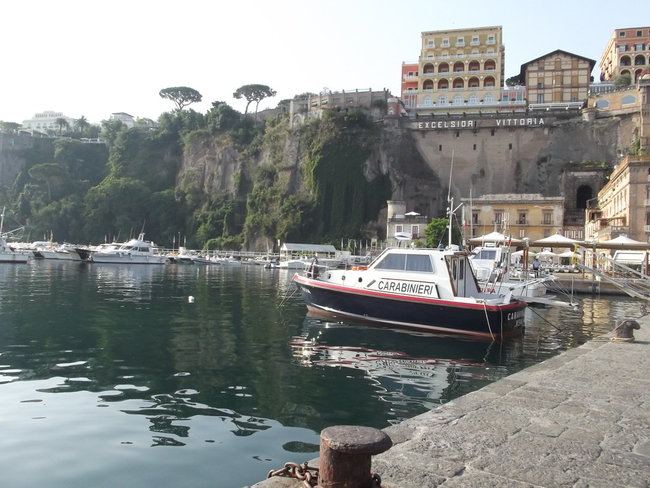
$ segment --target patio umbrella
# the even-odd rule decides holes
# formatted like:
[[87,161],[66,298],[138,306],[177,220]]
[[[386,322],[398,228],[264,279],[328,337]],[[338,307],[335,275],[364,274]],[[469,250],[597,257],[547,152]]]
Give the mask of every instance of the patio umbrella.
[[522,240],[510,237],[496,231],[491,233],[476,237],[469,240],[470,244],[481,244],[486,242],[503,243],[505,244],[509,241],[511,245],[514,244],[521,244]]
[[568,238],[560,234],[556,234],[551,236],[541,239],[534,241],[530,244],[533,248],[534,246],[541,247],[573,247],[573,245],[577,244],[581,245],[584,242],[569,238]]
[[612,239],[605,241],[591,243],[597,248],[604,249],[620,249],[624,250],[626,249],[630,250],[634,249],[641,250],[646,249],[650,249],[650,243],[643,242],[634,240],[624,235],[620,235],[614,239]]

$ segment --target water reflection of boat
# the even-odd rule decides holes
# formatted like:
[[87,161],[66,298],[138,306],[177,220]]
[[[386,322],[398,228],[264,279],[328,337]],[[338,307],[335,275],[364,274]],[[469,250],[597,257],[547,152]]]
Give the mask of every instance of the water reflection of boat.
[[447,336],[393,329],[328,322],[309,316],[305,320],[302,333],[292,338],[293,355],[303,366],[310,367],[326,366],[360,371],[375,383],[383,399],[395,405],[420,403],[424,409],[433,408],[441,403],[464,393],[463,386],[469,380],[491,382],[508,374],[504,365],[523,355],[521,339],[501,343],[472,340],[456,336]]

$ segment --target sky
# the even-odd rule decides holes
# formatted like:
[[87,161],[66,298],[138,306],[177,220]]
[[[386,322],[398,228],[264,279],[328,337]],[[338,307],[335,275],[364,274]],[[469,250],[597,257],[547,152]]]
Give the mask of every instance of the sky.
[[246,101],[233,99],[233,93],[244,84],[264,84],[277,91],[277,96],[261,101],[259,109],[275,107],[278,102],[302,93],[361,89],[388,90],[399,96],[402,62],[418,62],[423,31],[502,25],[507,78],[519,73],[521,65],[558,48],[597,61],[592,75],[598,80],[598,62],[615,28],[650,26],[650,0],[627,0],[624,5],[602,0],[546,0],[540,3],[504,0],[416,0],[400,1],[378,0],[246,0],[239,2],[220,0],[33,0],[1,2],[0,57],[0,121],[21,122],[49,109],[76,119],[83,116],[92,123],[99,123],[117,111],[155,120],[162,113],[174,109],[174,103],[159,96],[160,89],[177,86],[188,86],[202,93],[202,101],[189,107],[204,114],[215,100],[225,102],[243,113]]

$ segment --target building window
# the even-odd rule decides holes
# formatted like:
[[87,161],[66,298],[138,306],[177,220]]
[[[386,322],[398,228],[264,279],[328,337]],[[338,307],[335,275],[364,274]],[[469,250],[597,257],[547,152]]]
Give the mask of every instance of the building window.
[[552,223],[552,213],[548,212],[544,212],[543,215],[543,225],[551,225]]
[[637,30],[636,32],[636,36],[638,37],[642,37],[642,35],[643,35],[641,30]]
[[625,32],[619,32],[619,37],[625,37]]
[[520,229],[519,232],[519,238],[524,238],[525,236],[525,231],[524,229]]
[[512,150],[512,143],[509,143],[509,145],[508,149],[511,150]]
[[544,83],[542,82],[538,82],[537,84],[537,88],[540,89],[544,89]]
[[475,144],[473,144],[473,150],[476,151],[477,145]]
[[479,216],[478,212],[472,212],[472,224],[474,225],[478,225],[479,223]]
[[412,225],[411,229],[412,239],[416,239],[419,238],[419,225]]
[[435,44],[433,40],[428,40],[427,43],[427,47],[432,48],[436,47],[435,46]]
[[439,145],[439,151],[442,151],[442,145]]
[[538,94],[537,97],[537,103],[544,103],[544,94]]
[[487,40],[487,44],[493,44],[495,43],[495,39],[494,35],[488,35]]
[[527,223],[526,219],[527,215],[525,212],[520,212],[519,215],[518,220],[518,224],[522,225],[526,225]]
[[449,45],[449,40],[450,39],[446,38],[442,40],[442,42],[441,46],[444,47],[449,47],[450,43]]
[[501,211],[495,211],[494,218],[494,223],[499,225],[502,224],[503,220],[503,212]]
[[403,225],[399,224],[401,225],[396,225],[395,228],[395,233],[399,233],[403,232]]

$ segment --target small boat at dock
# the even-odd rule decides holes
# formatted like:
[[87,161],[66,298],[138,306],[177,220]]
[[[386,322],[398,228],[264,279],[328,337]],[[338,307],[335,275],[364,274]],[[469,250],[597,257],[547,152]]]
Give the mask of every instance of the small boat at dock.
[[152,242],[144,240],[144,233],[140,233],[138,239],[132,239],[120,245],[110,244],[91,253],[89,261],[95,263],[139,264],[163,264],[167,262],[167,257],[157,252],[157,249]]
[[321,269],[314,263],[304,273],[295,273],[293,280],[298,287],[309,311],[313,314],[427,332],[459,334],[490,339],[494,340],[519,335],[523,332],[526,303],[513,297],[511,289],[501,293],[488,293],[481,290],[469,262],[468,253],[464,251],[433,249],[391,248],[385,250],[368,266],[362,266],[351,269]]

